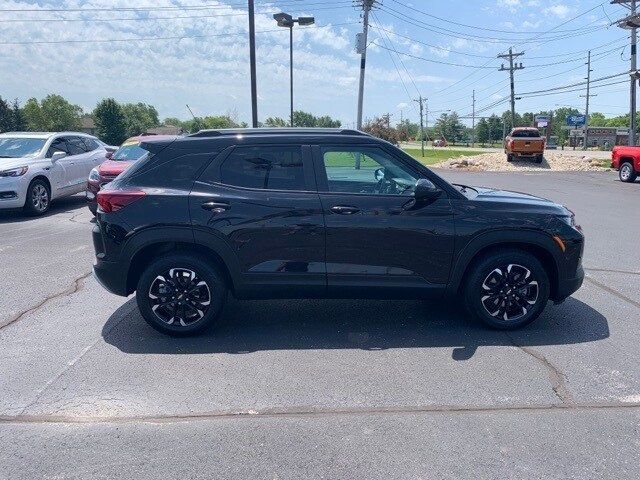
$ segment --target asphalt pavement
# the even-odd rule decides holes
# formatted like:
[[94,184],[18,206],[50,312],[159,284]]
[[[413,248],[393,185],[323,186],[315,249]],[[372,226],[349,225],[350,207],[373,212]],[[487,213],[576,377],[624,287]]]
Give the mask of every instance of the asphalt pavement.
[[446,173],[442,174],[451,181],[530,192],[563,203],[573,210],[587,237],[584,263],[588,273],[584,286],[562,305],[549,305],[539,320],[523,330],[507,333],[488,330],[470,321],[460,307],[437,302],[329,300],[229,302],[218,325],[201,337],[182,339],[166,338],[143,323],[133,300],[113,296],[102,289],[92,276],[91,216],[80,196],[59,202],[46,217],[33,219],[0,212],[0,362],[0,478],[388,478],[638,478],[640,474],[640,298],[640,257],[638,253],[640,184],[622,184],[613,173]]

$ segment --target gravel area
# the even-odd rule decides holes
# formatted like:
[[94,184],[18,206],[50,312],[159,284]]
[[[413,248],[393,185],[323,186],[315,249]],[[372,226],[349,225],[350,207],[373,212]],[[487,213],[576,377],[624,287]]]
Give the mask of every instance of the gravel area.
[[526,160],[517,160],[511,163],[507,162],[504,152],[494,152],[471,156],[463,156],[445,161],[432,165],[434,167],[452,170],[473,171],[605,171],[610,169],[601,166],[607,161],[589,154],[588,152],[581,156],[560,151],[547,151],[541,164]]

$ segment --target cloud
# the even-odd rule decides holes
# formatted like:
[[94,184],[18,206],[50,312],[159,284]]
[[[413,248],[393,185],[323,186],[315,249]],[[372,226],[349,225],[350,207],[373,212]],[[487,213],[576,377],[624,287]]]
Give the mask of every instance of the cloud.
[[560,18],[558,19],[563,19],[567,17],[570,12],[570,8],[564,4],[555,4],[551,6],[543,9],[543,13],[549,16],[554,16]]
[[399,110],[407,108],[409,106],[408,103],[404,102],[402,102],[397,105],[396,104],[396,109],[400,109]]

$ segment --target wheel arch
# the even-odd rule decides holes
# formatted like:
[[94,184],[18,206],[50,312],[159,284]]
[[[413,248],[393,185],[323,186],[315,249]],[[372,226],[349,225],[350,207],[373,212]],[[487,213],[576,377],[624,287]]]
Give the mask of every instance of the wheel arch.
[[178,227],[165,226],[146,229],[136,234],[128,240],[127,244],[122,253],[122,258],[130,258],[126,276],[126,295],[135,291],[138,280],[145,266],[159,256],[171,252],[192,253],[201,255],[218,267],[223,274],[230,290],[234,291],[238,285],[239,275],[239,268],[235,259],[224,242],[209,242],[205,244],[195,243],[192,230],[188,227]]
[[448,290],[449,295],[454,295],[460,293],[467,275],[477,261],[482,257],[494,251],[499,251],[505,248],[515,248],[534,255],[541,263],[548,275],[550,282],[550,299],[556,299],[558,292],[558,288],[561,276],[560,261],[556,252],[558,248],[551,238],[542,233],[534,232],[527,232],[523,235],[515,232],[493,232],[478,237],[473,240],[461,251],[454,265]]

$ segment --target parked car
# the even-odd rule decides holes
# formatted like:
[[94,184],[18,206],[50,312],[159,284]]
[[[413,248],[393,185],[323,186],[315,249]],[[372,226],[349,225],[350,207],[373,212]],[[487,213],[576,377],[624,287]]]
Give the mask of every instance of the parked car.
[[620,180],[623,182],[634,182],[640,173],[640,147],[636,146],[615,146],[612,150],[611,168],[612,168],[618,171]]
[[525,158],[531,159],[538,163],[542,163],[545,144],[545,138],[541,136],[537,128],[529,127],[518,127],[513,129],[505,139],[504,146],[508,162],[512,162],[516,159]]
[[0,209],[10,209],[23,208],[28,214],[41,215],[47,211],[52,200],[82,192],[89,172],[104,159],[108,146],[96,138],[87,134],[75,132],[46,133],[26,132],[10,132],[0,134]]
[[229,291],[239,299],[272,298],[452,298],[459,295],[471,314],[493,328],[508,329],[524,326],[539,316],[549,299],[560,303],[580,287],[584,274],[581,263],[584,239],[571,211],[563,206],[527,194],[450,184],[395,146],[361,132],[336,129],[281,129],[207,130],[173,140],[145,139],[139,146],[150,153],[99,191],[97,221],[92,233],[96,256],[94,275],[110,292],[125,296],[135,292],[141,314],[152,327],[172,335],[194,334],[211,325],[218,317]]
[[437,139],[433,141],[433,146],[436,147],[444,147],[448,146],[448,144],[446,140],[444,139]]
[[[128,139],[114,152],[108,152],[106,156],[106,160],[96,167],[91,170],[86,185],[86,196],[89,210],[95,215],[97,208],[97,194],[101,188],[112,180],[135,162],[148,154],[148,152],[140,147],[140,141],[149,137],[146,136],[136,136]],[[153,137],[157,139],[167,139],[174,138],[174,136],[158,136]]]

